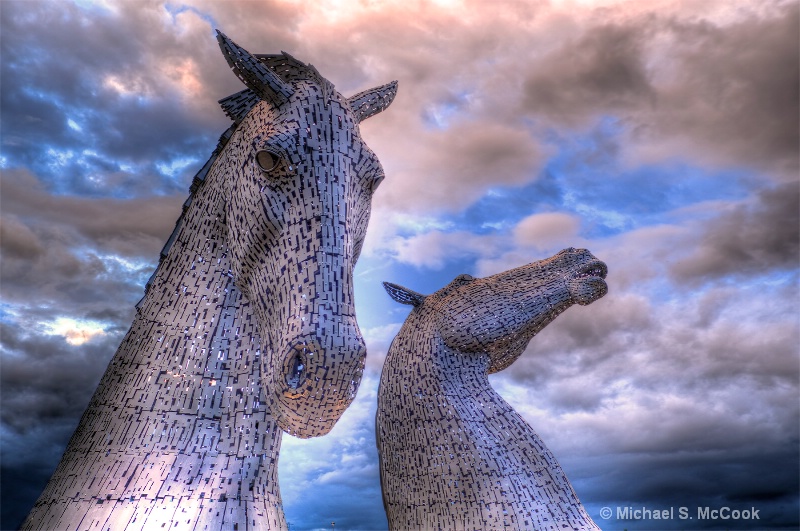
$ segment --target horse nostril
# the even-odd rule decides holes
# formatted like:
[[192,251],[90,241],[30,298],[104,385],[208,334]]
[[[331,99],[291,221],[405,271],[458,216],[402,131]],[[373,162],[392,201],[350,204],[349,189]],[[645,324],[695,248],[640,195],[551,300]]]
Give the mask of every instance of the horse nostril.
[[289,387],[293,389],[299,388],[305,380],[306,361],[304,356],[300,351],[296,351],[288,364],[288,370],[286,376],[286,382]]

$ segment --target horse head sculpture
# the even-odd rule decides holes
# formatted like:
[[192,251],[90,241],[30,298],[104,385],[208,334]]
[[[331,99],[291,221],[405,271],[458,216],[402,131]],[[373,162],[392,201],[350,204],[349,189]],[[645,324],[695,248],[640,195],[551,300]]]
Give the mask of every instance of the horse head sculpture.
[[583,507],[558,462],[527,422],[491,387],[487,375],[502,370],[518,359],[534,336],[573,304],[587,305],[607,294],[606,265],[584,249],[568,248],[547,259],[483,278],[461,275],[440,290],[426,296],[395,284],[383,283],[391,297],[398,302],[415,306],[388,350],[379,386],[376,431],[383,498],[390,529],[567,529],[587,531],[600,530]]
[[355,397],[364,366],[366,351],[356,320],[353,293],[353,270],[361,249],[370,215],[371,197],[384,176],[379,160],[360,137],[359,122],[387,108],[396,93],[396,81],[346,99],[311,66],[301,63],[287,54],[253,56],[219,32],[218,42],[231,68],[249,88],[220,101],[224,109],[239,124],[219,162],[233,173],[225,176],[225,212],[232,273],[240,290],[251,300],[267,349],[262,361],[272,412],[281,428],[301,438],[326,434]]
[[398,302],[418,307],[424,303],[435,318],[438,333],[446,347],[455,351],[487,354],[489,360],[488,373],[500,372],[518,359],[534,336],[561,313],[574,304],[587,305],[605,295],[608,289],[605,280],[607,266],[585,249],[568,248],[546,259],[480,279],[467,275],[459,275],[451,283],[428,297],[390,283],[383,283],[389,294]]
[[101,380],[57,468],[22,529],[231,529],[272,530],[287,529],[278,481],[278,462],[283,431],[304,438],[327,434],[354,398],[365,362],[364,342],[356,322],[353,298],[353,270],[366,233],[372,196],[384,175],[378,160],[360,138],[358,123],[388,107],[397,91],[395,82],[345,98],[316,69],[285,54],[253,56],[219,32],[218,43],[231,68],[248,88],[219,102],[234,121],[192,183],[187,201],[140,301],[135,318]]

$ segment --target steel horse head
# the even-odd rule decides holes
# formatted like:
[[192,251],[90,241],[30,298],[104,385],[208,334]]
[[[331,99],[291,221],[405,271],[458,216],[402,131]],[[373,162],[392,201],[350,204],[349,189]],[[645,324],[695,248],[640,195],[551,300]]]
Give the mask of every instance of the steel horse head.
[[326,434],[353,400],[362,375],[366,351],[356,320],[353,293],[353,270],[360,253],[370,215],[372,194],[385,176],[378,159],[361,139],[358,123],[388,107],[396,93],[396,81],[346,98],[313,68],[284,53],[277,55],[252,55],[218,31],[218,42],[229,65],[248,88],[219,102],[238,125],[217,164],[225,170],[225,211],[232,275],[245,296],[251,300],[265,345],[262,369],[273,415],[282,429],[301,438]]
[[383,283],[393,300],[415,306],[388,350],[380,382],[376,425],[382,492],[390,529],[516,529],[600,531],[584,509],[559,463],[530,425],[492,388],[487,375],[507,368],[521,356],[532,338],[572,304],[588,305],[607,294],[606,265],[584,249],[568,248],[549,258],[483,278],[460,274],[450,284],[427,296],[395,284]]
[[55,472],[21,529],[248,529],[259,531],[286,529],[277,471],[283,430],[299,437],[322,436],[330,430],[354,398],[365,362],[365,345],[355,320],[352,273],[367,229],[372,195],[383,177],[380,163],[360,138],[358,123],[388,107],[396,93],[396,82],[344,98],[315,69],[285,54],[253,56],[219,33],[218,42],[231,67],[248,88],[219,102],[234,121],[192,183],[190,193],[140,302],[131,327],[110,362]]

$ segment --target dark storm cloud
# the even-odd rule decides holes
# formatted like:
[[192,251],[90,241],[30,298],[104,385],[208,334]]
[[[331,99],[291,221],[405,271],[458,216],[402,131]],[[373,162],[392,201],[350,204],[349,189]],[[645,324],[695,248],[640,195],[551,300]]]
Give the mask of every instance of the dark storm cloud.
[[3,365],[0,396],[3,406],[0,416],[4,427],[24,435],[35,425],[68,419],[76,424],[87,403],[120,339],[119,333],[92,340],[80,346],[68,345],[61,336],[37,334],[20,326],[0,324],[0,333],[2,337]]
[[175,192],[175,184],[165,177],[157,178],[157,163],[169,165],[175,160],[188,159],[201,167],[228,121],[215,101],[240,88],[211,37],[211,27],[195,15],[187,15],[182,34],[177,34],[166,10],[153,8],[156,4],[125,2],[113,5],[113,10],[98,9],[89,13],[70,3],[5,2],[2,10],[3,148],[7,167],[26,166],[59,190],[106,195],[145,195],[158,191]]
[[763,273],[773,269],[790,270],[796,268],[800,259],[800,183],[795,181],[759,191],[753,202],[736,205],[705,224],[696,244],[691,246],[688,256],[672,265],[671,273],[678,281],[694,284],[700,281],[727,276],[739,277]]
[[4,457],[0,471],[3,489],[2,529],[17,529],[28,512],[31,503],[41,492],[54,469],[121,337],[122,331],[117,331],[79,346],[71,346],[60,336],[42,335],[24,325],[0,323],[0,353],[2,357],[2,371],[0,375],[0,437],[2,441]]
[[549,117],[553,122],[573,125],[594,120],[608,112],[622,117],[629,129],[630,141],[656,158],[668,158],[680,154],[727,165],[744,165],[781,172],[796,172],[798,165],[798,102],[800,98],[800,53],[796,44],[798,33],[798,5],[792,1],[765,8],[761,15],[725,25],[700,20],[689,21],[665,15],[652,14],[618,23],[590,27],[579,37],[569,40],[541,60],[529,62],[522,103],[532,115]]
[[647,58],[644,48],[646,28],[634,26],[607,25],[589,28],[586,33],[576,40],[565,43],[561,49],[542,60],[529,66],[532,71],[525,81],[523,88],[524,98],[522,102],[533,114],[549,116],[572,125],[596,113],[617,111],[640,107],[652,101],[654,95],[645,66]]
[[[757,508],[759,517],[758,521],[726,520],[723,529],[792,529],[792,521],[785,516],[797,512],[797,476],[784,465],[795,460],[794,452],[789,446],[779,447],[769,445],[762,454],[761,447],[745,449],[734,454],[724,452],[668,453],[653,455],[634,453],[614,457],[604,461],[602,469],[593,471],[598,474],[603,473],[606,481],[601,489],[587,485],[582,495],[596,500],[598,508],[605,504],[655,508],[652,500],[658,500],[658,508],[674,507],[676,515],[679,507],[687,507],[692,518],[689,528],[685,524],[675,529],[721,529],[719,521],[697,519],[697,507],[744,509]],[[615,518],[608,523],[625,529],[660,531],[666,527],[657,521],[619,521]],[[720,495],[722,485],[727,487],[727,494]],[[633,477],[641,479],[632,482]]]

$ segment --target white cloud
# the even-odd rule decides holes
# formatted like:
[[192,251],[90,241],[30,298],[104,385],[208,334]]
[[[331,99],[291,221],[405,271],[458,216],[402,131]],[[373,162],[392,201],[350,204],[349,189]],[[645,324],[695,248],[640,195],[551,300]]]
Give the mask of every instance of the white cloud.
[[553,212],[551,213],[534,214],[523,219],[517,224],[513,231],[514,241],[519,245],[526,247],[552,248],[554,246],[562,245],[566,247],[570,246],[569,242],[575,240],[580,226],[580,220],[574,216],[562,213]]
[[464,231],[451,232],[431,231],[425,233],[408,237],[395,237],[388,245],[394,259],[398,262],[431,269],[441,269],[450,261],[480,256],[490,252],[497,247],[497,239],[492,236],[483,236]]
[[81,345],[95,338],[104,336],[106,334],[103,324],[93,321],[81,320],[65,317],[58,317],[55,321],[48,323],[43,323],[46,334],[62,336],[67,343],[76,346]]

